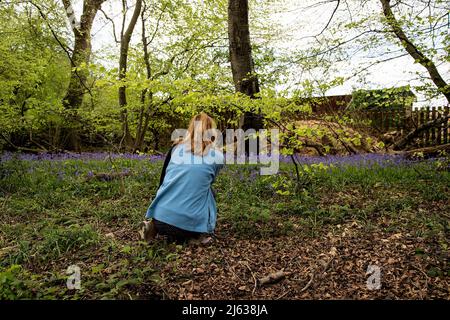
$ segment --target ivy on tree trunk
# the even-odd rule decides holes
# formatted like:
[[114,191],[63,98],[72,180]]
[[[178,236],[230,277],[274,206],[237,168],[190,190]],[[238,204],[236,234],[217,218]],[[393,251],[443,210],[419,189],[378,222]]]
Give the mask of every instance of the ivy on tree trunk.
[[89,65],[92,51],[91,44],[91,30],[96,15],[105,0],[84,0],[83,5],[83,10],[79,24],[75,24],[73,20],[74,19],[72,5],[70,0],[62,0],[68,17],[72,24],[72,29],[74,36],[74,46],[71,59],[71,73],[69,85],[65,96],[63,99],[63,105],[67,113],[66,122],[62,131],[64,136],[60,142],[64,148],[71,150],[79,151],[81,146],[81,141],[79,133],[79,129],[80,125],[78,117],[78,109],[81,107],[85,93],[90,90],[87,83],[88,75],[87,65]]

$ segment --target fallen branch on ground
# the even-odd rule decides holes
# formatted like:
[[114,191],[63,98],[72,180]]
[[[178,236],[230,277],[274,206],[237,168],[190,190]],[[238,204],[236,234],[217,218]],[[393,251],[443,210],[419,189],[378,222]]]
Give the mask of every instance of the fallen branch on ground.
[[423,157],[427,158],[428,157],[438,156],[444,152],[450,152],[450,143],[444,145],[428,147],[420,148],[412,150],[407,151],[404,153],[406,158],[411,159],[424,156]]
[[281,271],[278,271],[260,279],[259,280],[258,282],[260,286],[271,284],[275,283],[281,280],[292,273],[288,272],[283,271],[285,270],[279,270]]

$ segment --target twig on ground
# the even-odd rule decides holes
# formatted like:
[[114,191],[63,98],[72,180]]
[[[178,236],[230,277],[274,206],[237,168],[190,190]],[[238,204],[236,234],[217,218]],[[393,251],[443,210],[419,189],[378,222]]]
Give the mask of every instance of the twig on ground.
[[304,287],[299,291],[300,293],[306,291],[311,285],[314,279],[314,272],[311,272],[310,280],[308,282],[305,286],[306,287]]
[[253,278],[254,282],[254,287],[252,291],[252,295],[254,295],[255,292],[257,287],[258,283],[257,279],[254,274],[248,263],[249,262],[245,263],[241,261],[241,264],[245,265],[247,267],[251,274]]
[[282,270],[272,273],[267,276],[260,279],[259,280],[259,284],[262,286],[267,284],[271,284],[277,282],[281,280],[292,273],[288,272],[285,272],[282,268]]
[[279,300],[284,297],[289,293],[291,292],[291,289],[288,289],[287,291],[275,299],[278,300]]
[[[328,270],[331,263],[334,259],[334,258],[337,254],[336,248],[334,247],[333,246],[329,253],[330,257],[329,259],[325,261],[321,260],[318,260],[323,262],[322,264],[323,268],[321,272],[320,273],[321,278]],[[310,272],[310,279],[306,285],[300,291],[300,292],[304,292],[305,291],[311,286],[313,282],[316,277],[316,269],[312,268],[314,269]]]
[[227,259],[225,258],[226,256],[222,249],[220,247],[219,249],[222,254],[224,260],[227,265],[229,270],[231,271],[234,276],[242,282],[244,282],[234,271],[234,270],[230,264],[229,263]]

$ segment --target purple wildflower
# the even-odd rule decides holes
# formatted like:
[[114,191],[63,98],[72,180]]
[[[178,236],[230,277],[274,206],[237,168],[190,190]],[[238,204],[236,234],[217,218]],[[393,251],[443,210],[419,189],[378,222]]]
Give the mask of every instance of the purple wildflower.
[[5,152],[0,155],[0,162],[15,160],[13,159],[30,161],[39,160],[59,161],[68,160],[108,160],[110,156],[113,159],[147,160],[154,162],[159,161],[164,159],[165,155],[147,155],[131,153],[118,153],[98,152],[72,153],[43,153],[35,154],[19,153]]

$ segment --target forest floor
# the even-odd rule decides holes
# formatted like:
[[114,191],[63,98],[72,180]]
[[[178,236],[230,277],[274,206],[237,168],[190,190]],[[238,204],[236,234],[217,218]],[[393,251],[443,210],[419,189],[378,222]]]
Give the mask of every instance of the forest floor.
[[[291,164],[282,162],[279,174],[271,176],[260,176],[257,165],[231,165],[224,168],[215,184],[219,211],[215,242],[207,245],[190,244],[178,245],[158,241],[148,244],[138,241],[137,228],[156,190],[162,163],[160,159],[123,155],[108,159],[106,154],[87,154],[77,157],[65,156],[47,157],[3,155],[0,161],[0,284],[0,299],[30,298],[35,299],[419,299],[450,298],[450,270],[449,263],[450,175],[448,164],[438,159],[412,162],[397,156],[376,155],[301,159],[301,185],[296,189],[295,171]],[[68,267],[74,265],[80,268],[81,289],[76,290],[67,289]],[[274,283],[261,284],[262,278],[282,273],[282,277]]]

